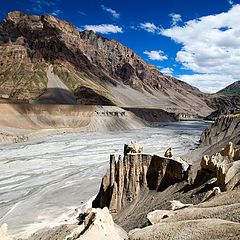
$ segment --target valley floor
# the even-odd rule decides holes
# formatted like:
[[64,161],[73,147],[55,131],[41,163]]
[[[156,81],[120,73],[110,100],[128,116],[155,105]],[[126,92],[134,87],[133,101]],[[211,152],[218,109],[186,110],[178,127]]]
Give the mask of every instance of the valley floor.
[[76,216],[87,207],[85,205],[91,197],[97,193],[101,179],[106,170],[110,153],[122,153],[122,145],[136,139],[144,148],[144,152],[163,155],[167,147],[172,146],[176,155],[181,155],[185,153],[196,145],[202,131],[208,124],[201,121],[186,121],[188,122],[161,123],[152,128],[147,127],[140,129],[136,129],[113,132],[93,132],[69,133],[49,136],[40,140],[36,140],[25,143],[11,144],[0,147],[0,167],[3,173],[0,178],[0,222],[8,224],[9,234],[14,236],[23,237],[32,233],[41,228],[67,223],[71,223],[76,221]]

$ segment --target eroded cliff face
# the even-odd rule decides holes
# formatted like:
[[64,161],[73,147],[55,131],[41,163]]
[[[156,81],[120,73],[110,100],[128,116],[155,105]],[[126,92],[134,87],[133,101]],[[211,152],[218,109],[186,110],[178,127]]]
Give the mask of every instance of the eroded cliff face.
[[221,151],[211,156],[206,155],[202,157],[201,164],[201,169],[198,174],[197,179],[196,177],[195,182],[199,182],[199,176],[204,176],[205,178],[207,174],[210,178],[216,178],[216,180],[215,185],[221,189],[223,191],[229,190],[233,190],[240,187],[240,148],[235,147],[232,142],[229,142]]
[[150,190],[162,191],[174,184],[187,180],[188,176],[189,165],[187,163],[178,161],[173,159],[140,153],[127,153],[122,160],[120,156],[116,163],[114,154],[110,156],[110,167],[107,173],[103,178],[99,193],[93,203],[93,207],[108,207],[111,213],[116,213],[130,204],[134,204],[141,198],[141,194]]
[[198,147],[203,147],[213,145],[217,143],[218,143],[220,146],[223,141],[224,146],[228,143],[226,142],[232,141],[234,144],[239,145],[240,143],[240,114],[235,114],[237,115],[227,115],[222,117],[218,119],[214,122],[205,130],[201,136],[200,142],[200,146]]

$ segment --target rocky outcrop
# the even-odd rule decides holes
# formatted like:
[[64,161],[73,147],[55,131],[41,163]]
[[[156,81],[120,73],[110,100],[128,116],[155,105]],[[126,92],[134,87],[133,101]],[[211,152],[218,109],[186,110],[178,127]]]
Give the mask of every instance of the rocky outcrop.
[[164,155],[164,157],[171,158],[173,158],[173,151],[172,147],[171,147],[167,149]]
[[173,113],[168,112],[161,109],[147,108],[123,108],[125,109],[132,112],[137,116],[140,118],[144,119],[146,121],[153,123],[158,122],[156,123],[163,122],[170,122],[175,121],[177,120],[175,114]]
[[89,209],[89,211],[84,221],[84,225],[82,230],[79,235],[72,239],[87,240],[93,239],[104,240],[122,240],[126,239],[127,235],[127,233],[120,227],[116,225],[113,221],[113,219],[108,209],[106,208],[102,208],[104,209]]
[[141,154],[133,154],[129,153],[125,155],[122,160],[121,155],[116,163],[114,154],[110,156],[110,168],[107,173],[103,178],[99,193],[93,203],[93,207],[108,207],[111,213],[116,213],[129,204],[136,203],[142,192],[150,190],[162,191],[174,184],[179,182],[186,181],[188,177],[188,172],[189,166],[187,163],[164,157],[159,157],[159,156],[140,153]]
[[124,155],[127,155],[129,153],[142,153],[143,151],[143,147],[142,147],[135,141],[136,142],[131,141],[130,145],[124,145]]
[[232,142],[228,143],[224,149],[222,149],[220,153],[217,153],[212,156],[211,157],[207,155],[202,158],[201,164],[201,168],[200,172],[204,171],[209,173],[211,177],[216,177],[216,185],[222,189],[223,190],[232,190],[239,187],[240,183],[240,160],[239,151],[240,149],[234,148]]
[[239,145],[240,143],[240,114],[235,114],[237,115],[230,115],[224,116],[218,119],[214,122],[205,130],[201,136],[200,141],[200,146],[198,147],[203,147],[213,145],[217,143],[220,145],[221,141],[232,141],[234,144]]
[[[220,92],[216,94],[211,95],[207,98],[206,99],[207,104],[212,108],[216,110],[211,113],[211,114],[204,118],[207,120],[215,121],[216,120],[221,117],[232,114],[236,114],[240,112],[240,94],[238,93],[233,91],[233,93],[229,94],[223,92],[223,93]],[[236,91],[238,91],[240,90],[236,88]],[[231,86],[230,84],[229,88]]]
[[141,229],[136,229],[132,230],[129,234],[129,240],[149,240],[156,239],[160,240],[181,239],[203,239],[207,240],[218,239],[230,239],[235,240],[239,239],[240,231],[240,224],[238,223],[216,219],[200,219],[198,220],[194,220],[182,221],[167,223],[161,223],[157,224]]

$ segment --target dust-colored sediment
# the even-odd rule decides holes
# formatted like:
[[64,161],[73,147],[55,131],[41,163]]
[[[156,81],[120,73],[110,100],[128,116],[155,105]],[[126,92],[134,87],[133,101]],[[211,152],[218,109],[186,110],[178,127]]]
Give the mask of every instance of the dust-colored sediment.
[[70,132],[77,131],[116,131],[121,130],[141,128],[147,125],[147,123],[130,112],[114,106],[97,106],[75,105],[28,104],[0,104],[0,143],[22,142],[37,137],[39,137],[54,133]]

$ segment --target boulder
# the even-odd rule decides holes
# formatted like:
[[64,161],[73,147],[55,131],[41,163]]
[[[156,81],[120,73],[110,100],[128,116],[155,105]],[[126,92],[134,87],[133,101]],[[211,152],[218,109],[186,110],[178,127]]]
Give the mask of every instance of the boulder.
[[172,211],[173,211],[184,208],[191,206],[193,206],[193,204],[185,204],[177,200],[172,200],[171,202],[170,200]]
[[156,224],[161,222],[161,220],[174,215],[174,212],[170,210],[156,210],[147,214],[147,218],[152,225]]
[[83,231],[81,232],[77,239],[82,240],[98,239],[99,240],[123,240],[127,237],[127,233],[120,227],[116,225],[113,221],[113,219],[108,209],[106,208],[101,209],[97,209],[91,208],[93,209],[89,209],[87,217],[85,218]]
[[131,141],[130,145],[125,145],[124,148],[124,155],[128,154],[129,153],[142,153],[143,151],[143,147],[142,147],[135,141],[136,142]]

